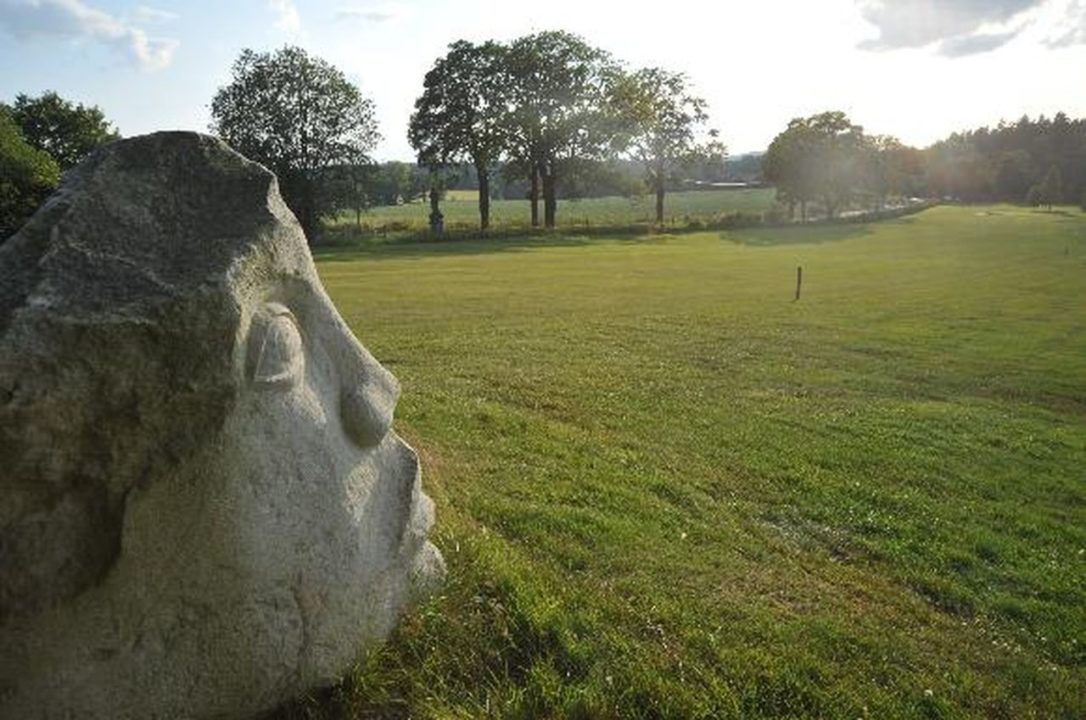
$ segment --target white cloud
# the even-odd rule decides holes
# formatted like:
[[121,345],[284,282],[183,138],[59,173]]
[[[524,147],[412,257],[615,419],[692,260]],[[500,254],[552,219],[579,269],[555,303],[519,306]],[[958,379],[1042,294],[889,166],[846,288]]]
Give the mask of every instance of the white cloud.
[[134,23],[141,24],[156,24],[170,22],[179,18],[178,14],[173,12],[141,5],[136,8],[131,17]]
[[298,33],[301,29],[301,22],[299,13],[292,0],[268,0],[268,7],[276,14],[276,20],[275,27],[279,30],[289,33]]
[[337,19],[352,20],[359,20],[372,23],[383,23],[393,20],[400,19],[406,15],[404,6],[393,4],[387,4],[378,6],[362,7],[348,7],[337,10],[336,15]]
[[112,47],[141,69],[153,71],[163,68],[170,64],[179,41],[168,38],[151,38],[141,28],[85,4],[80,0],[0,0],[0,25],[18,40],[48,39],[97,41]]
[[955,57],[991,51],[1009,42],[1031,23],[1027,12],[1045,4],[1046,0],[860,0],[861,16],[875,27],[879,35],[860,44],[862,50],[886,50],[935,46],[940,54],[950,57]]
[[1049,48],[1061,48],[1081,44],[1086,44],[1086,0],[1071,0],[1065,7],[1063,12],[1062,29],[1053,33],[1043,41]]
[[1018,35],[1018,30],[1008,32],[988,34],[984,33],[969,34],[952,37],[942,41],[938,47],[939,53],[947,57],[959,57],[993,51],[1009,42]]

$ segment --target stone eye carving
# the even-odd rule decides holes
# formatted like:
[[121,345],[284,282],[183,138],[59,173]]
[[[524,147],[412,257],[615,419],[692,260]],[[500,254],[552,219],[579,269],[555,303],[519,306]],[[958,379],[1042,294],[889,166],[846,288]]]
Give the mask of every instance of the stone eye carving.
[[261,314],[255,318],[250,333],[249,343],[250,377],[256,385],[287,386],[294,384],[303,374],[305,356],[303,342],[296,320],[288,308],[280,303],[268,303]]

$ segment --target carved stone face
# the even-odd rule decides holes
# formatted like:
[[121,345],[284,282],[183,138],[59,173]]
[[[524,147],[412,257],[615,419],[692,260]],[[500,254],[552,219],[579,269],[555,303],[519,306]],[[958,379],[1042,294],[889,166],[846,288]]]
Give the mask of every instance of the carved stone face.
[[[19,477],[0,478],[17,499],[3,508],[5,547],[17,547],[2,570],[35,597],[14,598],[0,636],[0,716],[51,717],[74,709],[88,717],[251,715],[340,676],[358,654],[386,636],[407,601],[441,578],[441,556],[425,538],[433,519],[432,503],[421,491],[416,454],[390,428],[399,388],[395,380],[356,340],[321,287],[301,231],[272,191],[254,239],[232,239],[234,247],[217,266],[173,277],[154,264],[144,273],[170,289],[149,297],[129,295],[86,316],[65,314],[43,299],[42,282],[26,291],[21,308],[47,307],[50,311],[32,323],[33,310],[12,312],[6,325],[8,349],[20,328],[39,327],[51,341],[34,346],[29,366],[17,366],[0,351],[0,379],[12,386],[6,419],[43,422],[42,436],[64,437],[64,427],[40,415],[51,385],[26,380],[42,358],[110,341],[134,343],[135,367],[106,369],[89,381],[137,398],[129,409],[136,419],[122,423],[111,409],[112,434],[145,432],[150,439],[120,438],[104,459],[84,463],[71,448],[39,479],[41,452],[27,447],[11,456]],[[239,159],[209,139],[181,133],[127,152],[134,158],[166,152],[157,175],[201,160],[193,145],[212,157],[210,174]],[[66,253],[88,234],[63,219],[79,208],[78,196],[36,218],[14,242],[29,247],[51,222],[50,244]],[[93,507],[101,517],[85,527],[69,520]],[[0,269],[25,267],[4,249]],[[53,585],[31,581],[45,571],[65,580]],[[83,558],[97,569],[81,573],[65,570]],[[101,431],[81,427],[79,432],[102,442]],[[69,338],[76,317],[85,327]]]

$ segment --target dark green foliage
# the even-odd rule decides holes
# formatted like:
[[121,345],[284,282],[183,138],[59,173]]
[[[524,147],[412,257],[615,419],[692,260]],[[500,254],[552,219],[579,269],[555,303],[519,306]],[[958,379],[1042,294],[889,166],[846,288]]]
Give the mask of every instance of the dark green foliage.
[[1050,167],[1040,186],[1040,201],[1050,209],[1052,205],[1058,203],[1062,198],[1062,183],[1061,174],[1058,166],[1054,165]]
[[786,129],[775,138],[763,158],[763,164],[766,180],[775,184],[779,199],[793,207],[800,204],[802,220],[806,220],[808,203],[816,199],[820,199],[826,214],[831,219],[848,204],[861,189],[864,183],[865,149],[866,140],[861,127],[851,123],[843,112],[834,111],[792,120]]
[[616,126],[608,107],[609,88],[618,71],[608,55],[575,35],[555,30],[522,37],[507,45],[490,41],[480,45],[457,40],[426,75],[423,93],[417,100],[408,135],[421,163],[433,167],[465,162],[472,164],[478,194],[480,228],[485,231],[489,224],[490,200],[490,169],[504,154],[503,179],[525,178],[530,186],[532,226],[538,225],[538,199],[544,199],[544,225],[554,228],[558,194],[565,179],[584,172],[590,164],[610,157]]
[[620,130],[618,119],[609,109],[610,92],[618,74],[617,66],[609,54],[589,44],[578,36],[563,31],[547,31],[519,38],[508,47],[505,64],[509,106],[502,122],[508,133],[506,147],[511,169],[516,169],[531,181],[532,225],[538,224],[537,201],[541,193],[544,203],[544,226],[555,228],[559,184],[572,165],[607,157]]
[[99,108],[70,102],[50,91],[36,98],[20,93],[11,107],[0,104],[0,242],[16,231],[58,184],[61,172],[75,165],[98,146],[119,137]]
[[328,201],[333,194],[321,191],[325,170],[336,166],[365,164],[379,136],[373,114],[373,103],[362,95],[339,69],[297,47],[286,47],[266,54],[244,49],[233,66],[231,82],[218,90],[211,103],[211,130],[242,154],[268,167],[278,176],[284,199],[299,219],[311,243],[317,238],[320,216],[335,212],[335,205]]
[[1025,203],[1031,207],[1037,207],[1044,203],[1042,200],[1043,195],[1041,187],[1039,184],[1034,184],[1029,190],[1025,197]]
[[411,164],[397,161],[389,161],[374,167],[369,176],[367,186],[374,205],[397,205],[409,202],[422,196],[428,187],[426,181],[428,170]]
[[933,195],[951,197],[968,201],[998,201],[1022,202],[1030,189],[1043,183],[1053,167],[1060,180],[1058,192],[1050,197],[1052,204],[1074,202],[1086,188],[1086,119],[1071,120],[1062,112],[1049,119],[1043,116],[1035,120],[1025,117],[1013,123],[1001,123],[994,128],[983,127],[972,131],[954,134],[926,150],[929,188]]
[[1043,205],[1050,210],[1054,204],[1059,202],[1062,195],[1062,183],[1058,166],[1052,166],[1042,181],[1032,186],[1026,196],[1026,204],[1035,207]]
[[15,232],[34,212],[40,204],[59,183],[60,170],[56,162],[46,153],[31,146],[21,134],[18,126],[5,109],[0,106],[0,243]]
[[479,194],[480,229],[485,231],[489,225],[489,204],[490,198],[489,175],[490,167],[498,158],[506,142],[507,130],[503,122],[509,87],[507,83],[505,46],[491,41],[478,46],[462,40],[450,45],[446,57],[438,59],[425,77],[423,94],[417,99],[409,127],[409,141],[418,154],[419,163],[435,168],[462,161],[470,162],[475,170]]
[[799,204],[801,220],[807,221],[807,205],[816,197],[817,183],[811,167],[806,159],[810,153],[811,140],[810,132],[804,123],[798,118],[791,121],[787,129],[776,136],[761,160],[765,180],[775,186],[778,200],[788,204],[791,213],[794,217],[795,205]]
[[344,211],[351,211],[354,215],[356,228],[361,228],[361,215],[374,204],[375,200],[371,195],[372,178],[377,171],[377,166],[366,164],[333,165],[321,172],[322,181],[320,185],[321,198],[320,205],[328,209],[329,214],[334,213],[338,214]]
[[905,198],[925,195],[924,180],[924,159],[922,151],[903,145],[898,139],[891,136],[876,135],[864,137],[861,158],[860,183],[857,189],[860,196],[865,196],[872,201],[867,205],[876,210],[881,210],[888,198]]
[[53,158],[62,171],[73,167],[99,145],[118,139],[120,135],[105,118],[103,113],[98,107],[75,104],[50,91],[36,98],[19,93],[11,110],[11,116],[20,128],[25,139],[33,147],[47,153]]
[[737,182],[760,183],[764,180],[762,161],[763,153],[747,153],[739,155],[734,155],[726,158],[723,173],[718,175],[705,173],[693,172],[692,176],[702,180],[713,182],[726,181]]

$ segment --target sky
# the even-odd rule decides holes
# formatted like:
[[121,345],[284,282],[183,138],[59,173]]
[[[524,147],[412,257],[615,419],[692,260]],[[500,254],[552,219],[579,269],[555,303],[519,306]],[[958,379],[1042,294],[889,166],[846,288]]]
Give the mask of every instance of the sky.
[[457,39],[507,41],[531,32],[560,29],[576,33],[632,68],[655,66],[687,74],[696,93],[708,100],[712,123],[732,154],[763,150],[791,118],[840,109],[868,132],[893,135],[910,145],[925,146],[956,131],[1062,111],[1073,117],[1086,117],[1086,0],[674,0],[646,3],[558,0],[524,3],[508,0],[140,0],[0,0],[0,102],[53,89],[69,100],[99,106],[125,137],[169,128],[207,131],[214,92],[230,80],[231,66],[243,48],[265,51],[295,44],[339,67],[375,104],[382,138],[373,155],[379,160],[412,160],[406,126],[427,69]]

